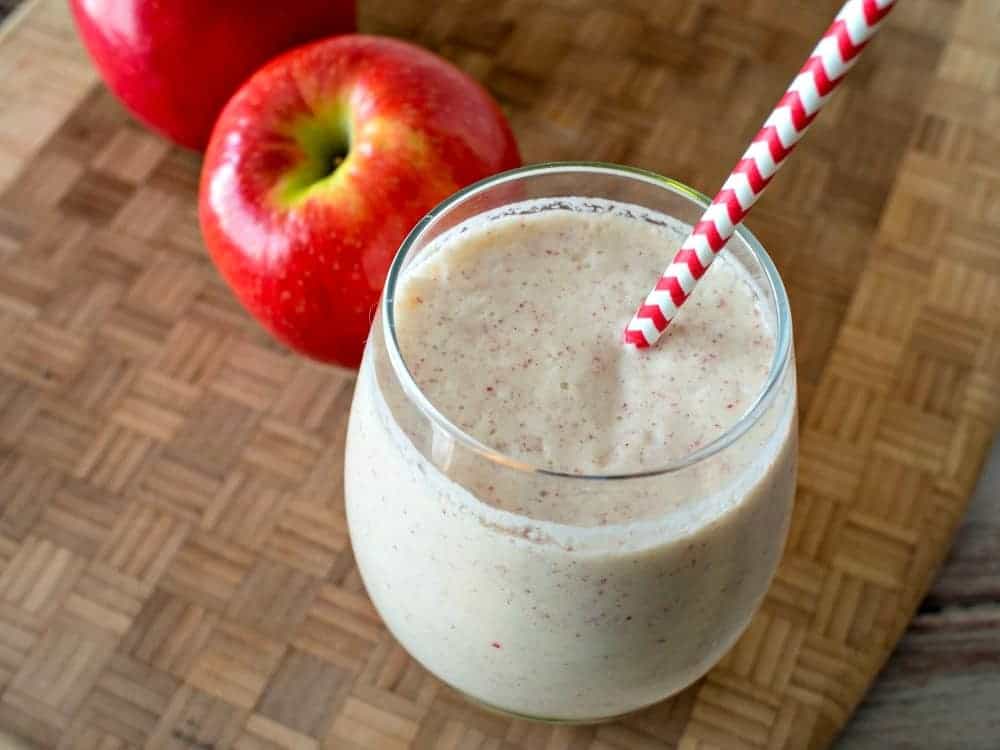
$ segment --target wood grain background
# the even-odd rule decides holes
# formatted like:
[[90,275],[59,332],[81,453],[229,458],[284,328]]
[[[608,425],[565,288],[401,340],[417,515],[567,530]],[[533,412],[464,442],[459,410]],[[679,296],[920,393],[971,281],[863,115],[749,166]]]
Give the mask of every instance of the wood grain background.
[[836,750],[882,750],[886,748],[950,750],[993,750],[1000,745],[1000,629],[1000,441],[996,442],[988,470],[979,485],[942,571],[896,650],[835,746]]
[[[243,314],[205,260],[192,208],[199,161],[138,128],[100,87],[78,47],[62,0],[38,0],[14,30],[0,31],[0,683],[0,726],[45,747],[88,748],[667,748],[823,747],[841,727],[905,626],[945,552],[1000,416],[1000,139],[1000,12],[992,0],[905,0],[749,221],[777,261],[792,296],[803,407],[801,480],[788,553],[763,611],[737,648],[704,682],[677,698],[618,724],[576,729],[541,727],[489,716],[467,706],[406,658],[371,611],[353,564],[343,522],[340,469],[350,378],[295,358],[268,340]],[[362,1],[363,29],[407,37],[435,49],[485,82],[509,111],[527,160],[586,158],[636,163],[709,190],[720,181],[839,3],[753,0],[605,4],[590,0],[504,0],[487,12],[472,0],[437,3]],[[962,687],[971,706],[995,673],[995,628],[990,611],[947,609],[939,598],[917,623],[929,633],[900,659],[928,675],[926,650],[951,641],[971,669],[921,700],[932,727],[862,713],[845,746],[879,736],[903,747],[943,734],[946,685]],[[988,565],[996,526],[970,526],[970,561],[945,597],[968,597],[974,568]],[[980,713],[961,748],[989,741],[991,719]],[[888,694],[913,701],[906,680]]]

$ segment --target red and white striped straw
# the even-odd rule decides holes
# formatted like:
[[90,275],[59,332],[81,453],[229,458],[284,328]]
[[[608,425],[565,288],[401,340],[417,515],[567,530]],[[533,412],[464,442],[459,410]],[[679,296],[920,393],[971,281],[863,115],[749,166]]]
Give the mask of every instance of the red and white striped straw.
[[649,347],[658,340],[714,259],[734,233],[736,228],[749,212],[835,88],[858,59],[859,54],[878,29],[883,18],[892,8],[896,0],[848,0],[747,149],[668,267],[625,329],[625,341],[639,348]]

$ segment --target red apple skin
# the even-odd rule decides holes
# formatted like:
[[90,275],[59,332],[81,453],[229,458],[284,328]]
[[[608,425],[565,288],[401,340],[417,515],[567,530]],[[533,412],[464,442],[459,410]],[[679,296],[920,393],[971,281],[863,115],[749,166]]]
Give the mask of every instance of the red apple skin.
[[69,0],[81,38],[108,87],[141,121],[176,143],[195,150],[204,149],[217,116],[231,95],[257,68],[277,54],[312,40],[356,30],[355,0]]
[[[409,230],[428,211],[454,191],[484,177],[521,165],[517,144],[503,114],[489,94],[471,78],[433,53],[395,39],[349,34],[307,45],[276,58],[245,83],[222,112],[208,147],[201,177],[199,210],[203,236],[213,260],[244,306],[277,338],[310,358],[351,368],[357,367],[391,259]],[[337,102],[351,133],[348,155],[335,171],[292,205],[279,197],[290,172],[310,163],[310,155],[293,133],[296,126],[315,125]]]

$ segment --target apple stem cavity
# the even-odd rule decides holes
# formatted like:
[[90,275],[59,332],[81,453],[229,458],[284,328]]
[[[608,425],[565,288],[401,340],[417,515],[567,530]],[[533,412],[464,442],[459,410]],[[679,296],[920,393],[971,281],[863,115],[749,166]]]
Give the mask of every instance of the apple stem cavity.
[[314,194],[330,186],[349,157],[352,143],[350,120],[344,107],[338,104],[324,111],[313,113],[296,121],[290,129],[290,137],[299,152],[299,162],[275,186],[274,197],[277,203],[284,208],[290,208],[302,203]]
[[328,175],[332,175],[344,161],[347,155],[346,151],[343,153],[334,153],[328,166]]

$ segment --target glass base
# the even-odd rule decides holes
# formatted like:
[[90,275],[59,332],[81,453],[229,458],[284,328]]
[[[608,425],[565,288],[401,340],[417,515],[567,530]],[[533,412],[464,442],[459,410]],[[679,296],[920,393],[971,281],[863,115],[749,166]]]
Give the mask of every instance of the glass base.
[[645,706],[622,713],[600,718],[574,719],[535,716],[516,712],[501,708],[485,702],[461,691],[456,690],[466,701],[492,714],[504,717],[551,725],[580,726],[595,725],[614,722],[642,711],[650,706]]

